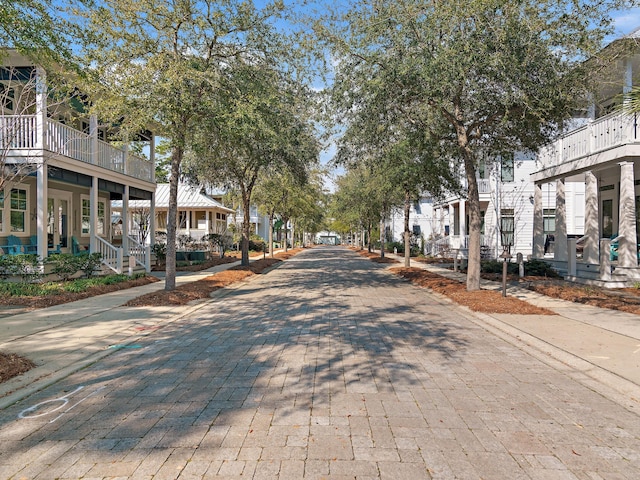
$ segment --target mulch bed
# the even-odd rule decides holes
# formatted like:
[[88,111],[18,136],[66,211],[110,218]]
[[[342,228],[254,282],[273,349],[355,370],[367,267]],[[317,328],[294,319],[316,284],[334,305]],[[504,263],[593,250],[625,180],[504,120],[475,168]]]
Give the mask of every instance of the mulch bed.
[[0,295],[0,305],[19,306],[24,306],[32,309],[45,308],[103,294],[144,285],[160,281],[158,278],[151,276],[146,276],[109,285],[93,286],[82,292],[67,292],[44,296],[21,296],[23,297],[4,295]]
[[174,290],[170,291],[161,290],[156,292],[152,292],[133,299],[126,303],[125,306],[160,306],[183,305],[196,301],[206,299],[210,297],[211,293],[234,283],[244,280],[248,277],[256,274],[260,274],[270,267],[282,260],[275,258],[268,258],[254,261],[247,267],[237,266],[221,272],[206,277],[200,280],[177,286]]
[[503,297],[501,292],[490,290],[467,291],[465,284],[419,268],[394,267],[389,270],[393,273],[409,280],[415,284],[446,296],[455,302],[468,307],[473,311],[487,313],[498,313],[532,315],[556,315],[552,311],[534,306],[526,302],[511,296]]
[[28,371],[36,366],[31,360],[13,353],[7,354],[0,352],[0,383],[22,374]]
[[351,247],[351,251],[352,250],[365,257],[369,259],[374,263],[389,264],[399,263],[397,260],[389,257],[383,257],[385,258],[380,257],[379,253],[373,253],[366,250],[361,250],[355,247]]

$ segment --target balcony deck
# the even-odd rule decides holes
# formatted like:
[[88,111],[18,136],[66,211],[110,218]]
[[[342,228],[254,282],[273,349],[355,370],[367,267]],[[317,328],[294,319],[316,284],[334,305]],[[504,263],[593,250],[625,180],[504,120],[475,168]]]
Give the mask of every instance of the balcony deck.
[[600,165],[627,157],[640,155],[640,142],[636,115],[630,115],[619,112],[615,112],[600,118],[580,128],[574,130],[562,136],[554,142],[543,147],[538,154],[538,161],[541,167],[539,171],[533,174],[534,181],[558,178],[565,176],[573,172],[577,173],[595,168]]
[[[100,140],[95,140],[92,136],[50,119],[46,120],[44,132],[44,145],[38,145],[36,115],[2,115],[0,119],[0,144],[8,160],[13,156],[17,158],[32,155],[34,150],[40,149],[88,164],[97,166],[141,180],[154,183],[154,166],[152,162],[134,155]],[[94,155],[94,140],[97,145],[97,151]]]

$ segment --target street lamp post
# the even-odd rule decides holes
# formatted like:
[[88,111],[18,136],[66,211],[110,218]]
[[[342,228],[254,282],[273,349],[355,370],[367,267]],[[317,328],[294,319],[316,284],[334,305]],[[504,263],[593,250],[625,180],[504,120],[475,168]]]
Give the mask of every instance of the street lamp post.
[[502,296],[506,298],[506,285],[508,261],[512,258],[510,251],[514,238],[514,219],[511,217],[501,217],[501,242],[503,247],[503,251],[499,258],[503,258],[502,292]]

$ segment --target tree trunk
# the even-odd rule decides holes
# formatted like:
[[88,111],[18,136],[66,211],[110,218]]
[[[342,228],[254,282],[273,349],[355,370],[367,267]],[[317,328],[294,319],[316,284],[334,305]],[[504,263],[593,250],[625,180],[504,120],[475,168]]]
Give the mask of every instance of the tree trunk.
[[273,230],[273,226],[274,214],[272,211],[269,216],[269,228],[268,237],[269,247],[270,257],[274,259],[274,247]]
[[384,216],[380,221],[380,256],[381,258],[385,258],[385,235],[384,220]]
[[288,250],[288,231],[287,227],[288,223],[288,218],[283,217],[284,235],[284,244],[285,254]]
[[475,167],[475,163],[472,158],[464,157],[468,189],[469,227],[468,262],[467,271],[467,291],[480,290],[480,269],[481,271],[480,258],[481,228],[481,215],[479,201],[479,195]]
[[178,212],[177,203],[177,193],[180,174],[180,166],[184,151],[182,147],[177,146],[172,148],[171,160],[170,187],[167,224],[167,244],[165,264],[165,291],[173,291],[176,287],[176,244],[177,216]]
[[249,241],[251,232],[250,213],[250,197],[248,193],[244,190],[242,191],[243,209],[243,219],[242,234],[241,257],[241,266],[249,266]]
[[295,223],[296,222],[292,221],[291,231],[292,247],[293,248],[295,248]]
[[368,252],[371,253],[372,253],[372,244],[371,240],[372,230],[372,222],[369,222],[368,225],[368,229],[367,233],[368,243],[367,242],[368,248]]
[[410,241],[409,220],[411,201],[411,197],[409,192],[405,192],[404,211],[404,251],[404,267],[410,267]]

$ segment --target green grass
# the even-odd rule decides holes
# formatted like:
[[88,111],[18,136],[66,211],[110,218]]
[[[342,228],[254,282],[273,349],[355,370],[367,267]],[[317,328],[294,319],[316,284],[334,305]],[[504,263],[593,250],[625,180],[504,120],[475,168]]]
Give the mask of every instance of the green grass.
[[61,294],[67,292],[76,293],[85,291],[94,286],[109,285],[119,283],[140,277],[141,274],[131,277],[123,274],[116,274],[85,279],[77,279],[64,282],[31,283],[15,282],[4,282],[0,283],[0,295],[13,296],[44,296]]

